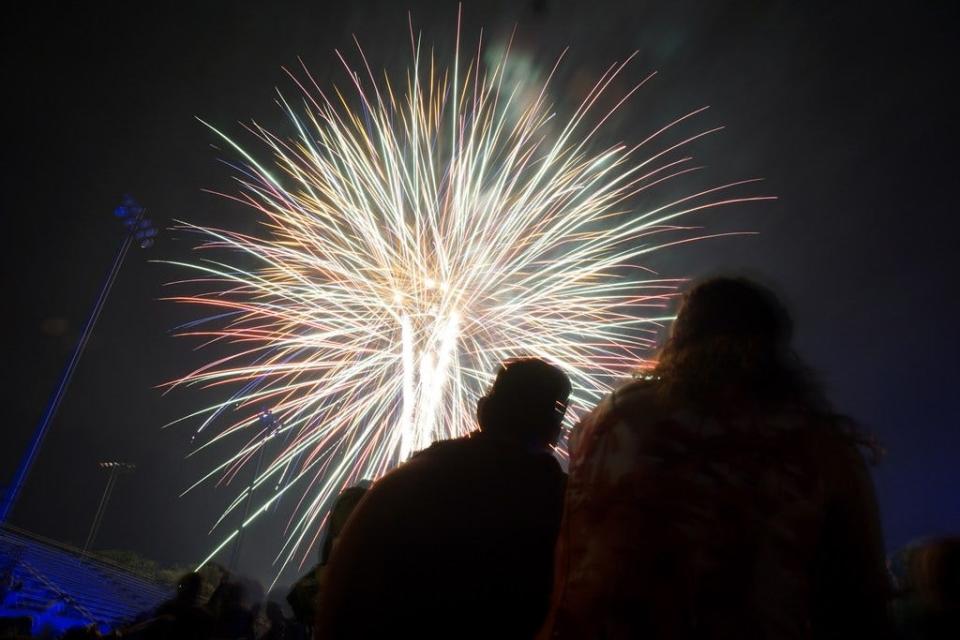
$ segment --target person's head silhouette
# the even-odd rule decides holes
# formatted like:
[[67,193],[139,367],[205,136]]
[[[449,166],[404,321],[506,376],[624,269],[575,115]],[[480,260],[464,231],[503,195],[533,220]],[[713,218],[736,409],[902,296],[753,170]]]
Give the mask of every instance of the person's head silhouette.
[[791,349],[792,322],[789,314],[773,292],[761,285],[743,278],[716,277],[699,282],[685,295],[673,325],[671,335],[660,354],[655,372],[663,383],[662,388],[675,396],[697,405],[713,405],[723,396],[730,394],[749,397],[762,404],[780,405],[785,402],[799,402],[804,405],[823,407],[824,402],[819,389],[809,372]]
[[792,333],[792,322],[786,310],[773,292],[759,284],[743,278],[717,277],[702,281],[693,287],[685,296],[673,326],[669,348],[680,350],[697,343],[708,342],[720,339],[750,343],[774,351],[788,348]]
[[324,540],[320,550],[320,565],[326,564],[329,560],[337,539],[346,524],[351,514],[367,491],[369,483],[361,482],[360,484],[344,489],[337,498],[331,510]]
[[176,597],[178,601],[192,605],[196,603],[200,595],[203,584],[203,580],[200,574],[196,572],[189,572],[180,577],[177,584],[177,592]]
[[478,401],[477,414],[481,432],[535,450],[544,450],[555,444],[561,432],[562,422],[571,390],[571,384],[566,374],[555,366],[536,358],[524,358],[505,362],[500,368],[493,386],[487,394]]

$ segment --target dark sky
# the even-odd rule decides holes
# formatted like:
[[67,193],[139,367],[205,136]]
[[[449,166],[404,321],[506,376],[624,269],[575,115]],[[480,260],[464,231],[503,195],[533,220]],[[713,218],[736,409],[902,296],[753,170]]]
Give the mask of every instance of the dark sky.
[[[837,408],[858,418],[890,451],[875,475],[889,549],[930,533],[960,532],[960,448],[956,264],[956,104],[948,88],[955,75],[949,4],[796,2],[547,2],[465,2],[463,37],[472,42],[481,26],[493,41],[518,24],[519,51],[544,65],[570,45],[564,79],[596,76],[610,63],[638,50],[632,78],[660,71],[614,123],[617,137],[637,141],[668,115],[710,104],[704,123],[728,128],[695,149],[717,179],[762,176],[777,202],[714,213],[700,221],[710,230],[754,229],[760,236],[699,244],[652,257],[648,264],[665,274],[697,276],[730,269],[761,275],[780,290],[797,315],[797,349],[818,370]],[[2,189],[5,341],[5,428],[0,454],[0,482],[9,478],[46,402],[121,238],[112,210],[123,193],[133,193],[162,227],[175,218],[245,229],[254,223],[252,213],[201,192],[205,188],[230,189],[230,173],[195,115],[239,135],[239,122],[254,118],[283,132],[284,122],[274,102],[274,86],[295,93],[280,68],[302,57],[322,82],[338,77],[332,49],[349,47],[356,32],[374,66],[393,65],[407,55],[406,10],[441,51],[449,49],[456,22],[456,2],[390,2],[308,3],[227,2],[90,4],[20,3],[7,8],[2,29],[4,105]],[[157,301],[178,271],[146,260],[185,257],[188,239],[166,232],[152,250],[130,254],[16,511],[12,523],[53,538],[82,544],[105,479],[95,462],[113,458],[137,463],[137,472],[121,479],[96,546],[133,549],[164,562],[196,562],[215,542],[205,533],[232,492],[205,488],[184,498],[176,497],[213,459],[186,460],[191,429],[159,427],[204,403],[199,395],[181,391],[163,398],[155,387],[207,359],[168,331],[198,312]],[[247,570],[266,579],[279,530],[261,526],[244,545]]]

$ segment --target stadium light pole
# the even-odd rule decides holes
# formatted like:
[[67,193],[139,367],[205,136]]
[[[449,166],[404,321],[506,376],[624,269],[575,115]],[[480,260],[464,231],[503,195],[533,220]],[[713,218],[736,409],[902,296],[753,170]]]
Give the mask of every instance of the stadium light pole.
[[255,469],[249,485],[246,491],[244,510],[237,539],[233,547],[228,565],[228,570],[237,571],[240,559],[245,527],[243,525],[249,517],[251,501],[254,493],[254,485],[261,471],[264,452],[267,441],[276,435],[282,424],[269,408],[265,408],[259,413],[258,420],[263,430],[263,435],[259,447]]
[[30,441],[0,506],[0,525],[7,523],[45,437],[62,401],[84,351],[125,258],[134,242],[145,249],[153,245],[157,232],[150,220],[145,217],[146,210],[135,202],[131,196],[125,196],[121,204],[114,211],[114,215],[119,218],[126,230],[123,240],[87,319],[77,343],[49,400],[43,415]]
[[100,469],[108,471],[108,479],[96,511],[89,531],[83,547],[82,552],[85,555],[92,545],[99,531],[106,509],[107,504],[112,494],[118,475],[122,473],[129,473],[135,470],[136,466],[131,463],[112,461],[98,462]]

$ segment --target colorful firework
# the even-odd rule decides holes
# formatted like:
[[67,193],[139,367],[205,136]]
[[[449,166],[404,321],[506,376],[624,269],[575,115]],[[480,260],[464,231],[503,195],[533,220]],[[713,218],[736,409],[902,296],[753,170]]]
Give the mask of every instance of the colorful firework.
[[[714,207],[770,198],[727,195],[747,180],[703,189],[638,210],[639,196],[697,170],[685,149],[714,128],[668,142],[666,133],[704,109],[683,115],[634,145],[619,144],[598,148],[597,132],[645,79],[601,111],[596,107],[629,61],[611,65],[562,123],[549,99],[550,78],[532,93],[505,79],[508,46],[498,62],[484,66],[479,54],[464,65],[457,48],[452,68],[440,71],[411,29],[412,63],[401,91],[386,77],[377,81],[358,45],[363,72],[355,72],[341,54],[355,96],[323,91],[306,70],[292,75],[304,97],[303,108],[279,99],[296,133],[283,138],[253,123],[248,128],[271,155],[266,163],[211,126],[242,159],[237,200],[254,209],[265,227],[260,236],[184,224],[205,238],[198,248],[228,253],[234,258],[175,263],[199,273],[191,282],[202,291],[170,299],[212,309],[214,313],[179,332],[230,346],[230,353],[169,384],[226,388],[224,400],[183,418],[199,421],[198,433],[212,434],[200,448],[223,446],[231,453],[193,486],[216,478],[226,482],[256,458],[255,480],[241,490],[217,523],[242,510],[242,521],[210,555],[215,555],[287,493],[298,493],[277,559],[280,569],[314,546],[329,502],[344,486],[379,476],[434,440],[458,436],[472,429],[475,404],[503,359],[523,355],[539,356],[562,366],[575,381],[570,421],[625,376],[647,362],[679,280],[660,278],[638,264],[645,254],[706,236],[676,223],[682,216]],[[279,435],[282,446],[261,465],[267,443]],[[251,493],[259,497],[250,512]]]

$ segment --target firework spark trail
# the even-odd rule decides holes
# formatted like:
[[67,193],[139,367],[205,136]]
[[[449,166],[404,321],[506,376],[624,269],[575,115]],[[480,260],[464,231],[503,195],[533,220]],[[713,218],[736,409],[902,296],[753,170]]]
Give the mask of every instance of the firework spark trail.
[[[231,345],[232,352],[169,384],[229,388],[228,399],[182,418],[200,421],[199,433],[214,432],[200,449],[243,439],[244,443],[190,488],[216,478],[228,482],[269,440],[256,415],[231,420],[230,411],[268,406],[286,443],[248,487],[244,487],[214,526],[218,526],[254,491],[266,486],[270,495],[241,524],[246,527],[296,486],[301,494],[277,558],[280,570],[315,543],[326,507],[339,490],[364,478],[376,478],[435,439],[459,436],[472,428],[474,406],[501,360],[520,355],[538,356],[559,364],[574,380],[572,407],[588,407],[614,383],[646,361],[679,280],[659,278],[636,264],[647,253],[703,237],[675,221],[683,216],[715,207],[770,198],[726,195],[747,180],[702,190],[642,211],[633,210],[638,195],[699,169],[683,149],[716,128],[650,150],[672,128],[704,110],[683,115],[631,148],[621,143],[593,152],[595,133],[641,83],[593,120],[591,110],[629,61],[609,67],[568,120],[560,125],[548,100],[549,77],[534,99],[523,102],[519,88],[503,85],[507,52],[496,66],[485,68],[478,57],[462,68],[458,49],[452,71],[438,72],[431,54],[427,73],[420,43],[411,30],[413,62],[400,95],[386,77],[378,82],[359,48],[366,79],[337,54],[347,70],[360,110],[338,89],[325,93],[304,68],[303,77],[290,73],[304,93],[302,111],[279,99],[297,135],[283,139],[253,122],[248,128],[271,153],[270,167],[210,125],[243,159],[238,200],[257,210],[268,230],[259,236],[183,224],[205,238],[199,248],[245,254],[243,259],[175,263],[198,274],[188,282],[204,291],[170,299],[213,309],[209,322],[192,322],[179,333]],[[211,558],[239,534],[236,528],[220,543]]]

